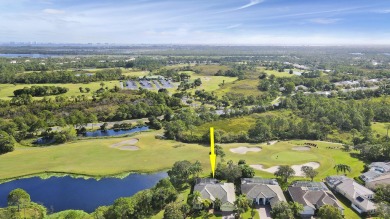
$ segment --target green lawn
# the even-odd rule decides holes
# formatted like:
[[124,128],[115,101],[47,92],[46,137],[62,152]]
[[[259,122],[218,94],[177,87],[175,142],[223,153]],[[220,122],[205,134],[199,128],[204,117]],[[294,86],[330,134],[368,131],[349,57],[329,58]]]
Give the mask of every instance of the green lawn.
[[262,67],[258,67],[257,69],[258,71],[267,73],[269,75],[273,74],[274,75],[276,76],[274,77],[291,77],[295,75],[293,74],[289,74],[289,72],[279,72],[276,70],[266,70],[266,69]]
[[[208,154],[209,148],[195,144],[185,144],[168,140],[161,140],[155,139],[155,134],[161,134],[161,132],[145,132],[132,137],[128,137],[101,139],[95,139],[83,140],[50,147],[17,147],[15,151],[0,156],[0,179],[4,179],[43,173],[70,173],[83,175],[98,176],[117,174],[135,171],[138,172],[152,172],[167,169],[171,167],[175,161],[187,159],[191,161],[200,160],[204,165],[205,170],[209,165]],[[132,138],[137,138],[141,140],[135,145],[141,149],[137,151],[126,151],[110,148],[111,145]]]
[[[273,145],[259,144],[236,143],[232,144],[221,144],[225,150],[226,156],[225,160],[232,160],[237,162],[241,159],[245,159],[248,164],[260,164],[267,168],[279,165],[292,165],[303,164],[309,162],[316,162],[320,163],[320,167],[317,169],[319,173],[315,180],[322,180],[327,176],[336,174],[336,172],[333,168],[335,164],[347,164],[351,166],[352,172],[347,174],[350,177],[354,177],[359,176],[364,168],[364,163],[356,158],[353,158],[350,154],[354,152],[345,152],[341,150],[342,146],[339,144],[335,144],[317,141],[297,140],[293,140],[289,141],[285,141],[279,142]],[[258,146],[262,147],[262,151],[258,152],[249,152],[246,154],[237,154],[230,151],[231,148],[241,147],[242,146],[253,147]],[[303,144],[305,142],[310,142],[318,144],[319,148],[313,148],[309,151],[293,151],[292,148]],[[257,170],[255,175],[265,177],[274,177],[273,174]],[[340,149],[327,149],[328,146],[339,148]]]
[[[18,147],[15,151],[0,156],[0,179],[4,179],[46,173],[66,173],[100,177],[99,176],[118,174],[129,172],[151,172],[170,168],[174,162],[180,160],[199,161],[203,164],[204,174],[210,171],[208,154],[209,147],[196,144],[188,144],[167,140],[154,139],[156,134],[161,134],[161,130],[142,133],[131,137],[82,140],[61,145],[48,147]],[[281,142],[271,146],[263,144],[251,144],[245,143],[223,144],[226,155],[225,160],[232,160],[236,162],[241,159],[245,159],[248,164],[261,164],[267,167],[278,165],[288,165],[301,164],[312,161],[321,163],[317,179],[322,179],[328,175],[337,174],[333,168],[335,164],[344,163],[352,167],[351,177],[358,176],[363,169],[363,162],[350,156],[350,152],[344,152],[339,149],[326,149],[327,146],[342,146],[330,143],[318,142],[319,148],[314,148],[309,151],[292,151],[291,148],[306,141],[298,139],[297,141]],[[110,148],[111,145],[131,138],[137,138],[141,140],[135,145],[141,149],[137,151],[126,151]],[[262,152],[249,152],[243,155],[230,152],[229,149],[241,146],[262,146]],[[272,177],[272,174],[256,170],[258,176]]]
[[[390,125],[390,123],[383,123],[379,122],[376,122],[372,123],[372,129],[374,132],[374,134],[378,134],[382,137],[385,137],[387,134],[387,130],[386,126],[389,125]],[[390,129],[389,131],[389,136],[390,134]]]
[[228,83],[229,83],[234,81],[238,79],[235,77],[215,76],[203,76],[196,74],[192,72],[188,72],[191,76],[191,81],[193,81],[197,79],[198,78],[200,78],[202,82],[202,85],[196,88],[198,90],[204,90],[210,92],[218,90],[220,87],[219,85],[223,83],[223,82]]
[[[66,93],[61,95],[69,97],[73,96],[84,95],[91,97],[92,97],[94,91],[99,90],[97,89],[101,88],[100,83],[102,82],[90,82],[92,83],[84,84],[82,83],[70,84],[19,84],[15,85],[11,84],[0,84],[0,98],[3,99],[11,99],[13,96],[13,91],[17,89],[23,89],[24,87],[39,86],[56,86],[65,87],[69,89],[70,90]],[[105,81],[104,84],[104,88],[107,87],[110,89],[114,87],[115,85],[119,86],[119,81]],[[88,88],[90,88],[90,93],[85,93],[87,92],[82,93],[80,92],[79,87]],[[43,97],[33,97],[37,99],[41,99]],[[54,95],[52,96],[47,96],[50,97],[55,97]]]
[[224,94],[243,95],[247,96],[251,95],[253,96],[257,96],[261,94],[261,90],[260,92],[257,87],[259,83],[259,81],[257,80],[249,79],[246,79],[242,80],[238,80],[228,83],[225,80],[225,84],[222,86],[217,90],[214,92],[219,96],[223,96]]

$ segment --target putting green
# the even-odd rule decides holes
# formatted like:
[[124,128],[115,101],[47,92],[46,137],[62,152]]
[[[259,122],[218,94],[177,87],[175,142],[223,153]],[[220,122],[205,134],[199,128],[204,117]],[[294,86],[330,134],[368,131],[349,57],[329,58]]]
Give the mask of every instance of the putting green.
[[309,153],[302,151],[303,152],[288,151],[285,151],[273,154],[272,154],[271,158],[274,160],[281,160],[285,162],[288,161],[295,162],[300,163],[298,162],[313,161],[317,161],[320,159],[314,154]]

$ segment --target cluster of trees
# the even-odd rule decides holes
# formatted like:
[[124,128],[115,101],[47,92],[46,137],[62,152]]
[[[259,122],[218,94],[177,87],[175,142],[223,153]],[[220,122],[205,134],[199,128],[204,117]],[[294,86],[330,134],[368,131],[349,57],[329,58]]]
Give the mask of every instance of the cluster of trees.
[[380,161],[388,161],[390,158],[390,142],[386,141],[388,142],[378,143],[363,143],[355,145],[355,149],[359,150],[360,152],[360,156],[365,159],[369,161],[377,162]]
[[0,131],[0,155],[5,153],[12,152],[14,150],[15,140],[11,134],[10,136],[7,132],[3,131]]
[[178,193],[169,180],[170,179],[163,179],[158,182],[156,186],[151,189],[141,191],[137,193],[131,197],[126,197],[117,199],[112,206],[110,206],[103,208],[97,209],[99,214],[96,216],[101,216],[101,218],[109,219],[126,218],[146,218],[150,217],[165,208],[168,204],[173,202],[176,200]]
[[[47,213],[47,209],[43,206],[36,203],[32,202],[30,196],[27,192],[22,189],[16,189],[11,191],[8,195],[7,199],[8,207],[4,208],[0,210],[0,218],[33,218],[42,219],[46,217]],[[27,215],[26,213],[26,209],[28,213]]]
[[200,78],[198,78],[193,81],[194,82],[183,81],[180,83],[177,89],[179,91],[185,91],[191,89],[193,89],[197,87],[201,86],[202,82]]
[[199,175],[203,170],[200,162],[198,161],[192,163],[186,160],[182,161],[175,162],[173,166],[168,172],[169,179],[173,186],[179,190],[181,190],[186,187],[194,181],[195,177],[198,177]]
[[50,86],[33,86],[31,87],[26,87],[22,89],[18,89],[13,92],[14,94],[14,96],[26,95],[30,95],[34,97],[39,97],[53,95],[57,95],[67,93],[69,89],[64,87]]
[[[129,119],[134,119],[163,116],[165,121],[169,121],[173,114],[173,110],[181,108],[181,100],[164,92],[153,92],[142,89],[137,91],[132,92],[132,96],[121,92],[116,93],[106,92],[101,95],[99,99],[92,100],[87,98],[83,99],[79,99],[70,97],[58,96],[54,98],[49,98],[45,97],[41,100],[33,100],[30,94],[28,99],[23,98],[24,94],[20,96],[22,103],[16,104],[11,101],[4,100],[0,100],[0,117],[0,131],[3,131],[14,137],[18,142],[23,139],[36,136],[51,127],[56,126],[64,127],[70,125],[80,129],[88,123],[93,123],[99,121],[107,122],[110,121],[117,121]],[[150,122],[156,130],[162,126],[162,121],[151,118]],[[65,139],[61,133],[48,132],[47,135],[51,137],[55,135],[60,139]]]
[[[215,176],[217,179],[224,180],[229,181],[227,182],[239,183],[240,179],[243,178],[250,178],[254,177],[255,173],[253,168],[246,164],[245,160],[241,160],[237,163],[239,164],[234,164],[231,160],[226,163],[227,164],[219,162],[217,165],[215,172]],[[218,154],[221,152],[216,152],[217,156],[222,156]]]
[[131,68],[136,68],[142,70],[147,70],[152,71],[158,69],[159,69],[167,64],[167,62],[165,59],[161,59],[146,57],[139,57],[132,61],[127,62],[125,66],[122,67]]
[[[98,71],[94,74],[74,72],[64,71],[42,72],[34,72],[27,74],[18,74],[9,79],[7,83],[36,84],[51,83],[85,83],[108,80],[120,80],[124,79],[121,69],[104,69]],[[0,81],[0,83],[6,83],[5,81]]]
[[217,76],[222,76],[233,77],[237,77],[242,80],[245,76],[245,72],[243,70],[235,68],[231,69],[229,69],[225,71],[220,70],[214,75]]
[[188,81],[191,77],[189,74],[185,73],[179,73],[179,71],[175,69],[161,69],[157,74],[166,77],[164,78],[169,78],[173,80],[171,81],[178,82],[184,82]]

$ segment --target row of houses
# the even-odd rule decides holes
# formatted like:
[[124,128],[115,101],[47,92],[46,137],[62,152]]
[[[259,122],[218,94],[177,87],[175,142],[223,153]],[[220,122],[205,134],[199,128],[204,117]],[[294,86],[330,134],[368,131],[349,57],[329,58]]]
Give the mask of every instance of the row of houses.
[[[359,213],[367,213],[371,214],[375,213],[376,208],[375,203],[371,201],[374,197],[374,192],[367,188],[359,184],[355,181],[345,176],[329,176],[322,182],[298,181],[289,186],[287,191],[292,200],[303,205],[304,209],[301,213],[301,218],[311,218],[323,205],[331,205],[337,208],[344,215],[344,209],[336,197],[333,192],[337,193],[343,196],[351,202],[351,207]],[[281,188],[275,179],[254,178],[245,178],[241,179],[240,192],[245,195],[255,205],[269,205],[271,208],[279,202],[286,202],[286,198]],[[220,210],[224,212],[231,212],[235,210],[236,191],[233,183],[222,183],[215,179],[198,179],[195,184],[194,191],[198,191],[201,195],[201,199],[207,199],[213,202],[218,198],[222,203]]]
[[373,163],[372,163],[368,166],[369,170],[361,175],[360,174],[360,178],[364,181],[367,188],[375,190],[379,185],[390,184],[390,162],[375,162]]

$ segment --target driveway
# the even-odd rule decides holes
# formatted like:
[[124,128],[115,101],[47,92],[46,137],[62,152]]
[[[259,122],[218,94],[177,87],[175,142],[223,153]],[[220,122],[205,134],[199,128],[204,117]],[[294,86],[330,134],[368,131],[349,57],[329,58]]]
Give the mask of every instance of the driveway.
[[270,206],[266,205],[268,206],[261,206],[258,208],[257,209],[259,213],[260,219],[272,219],[271,216],[270,212],[271,210]]

